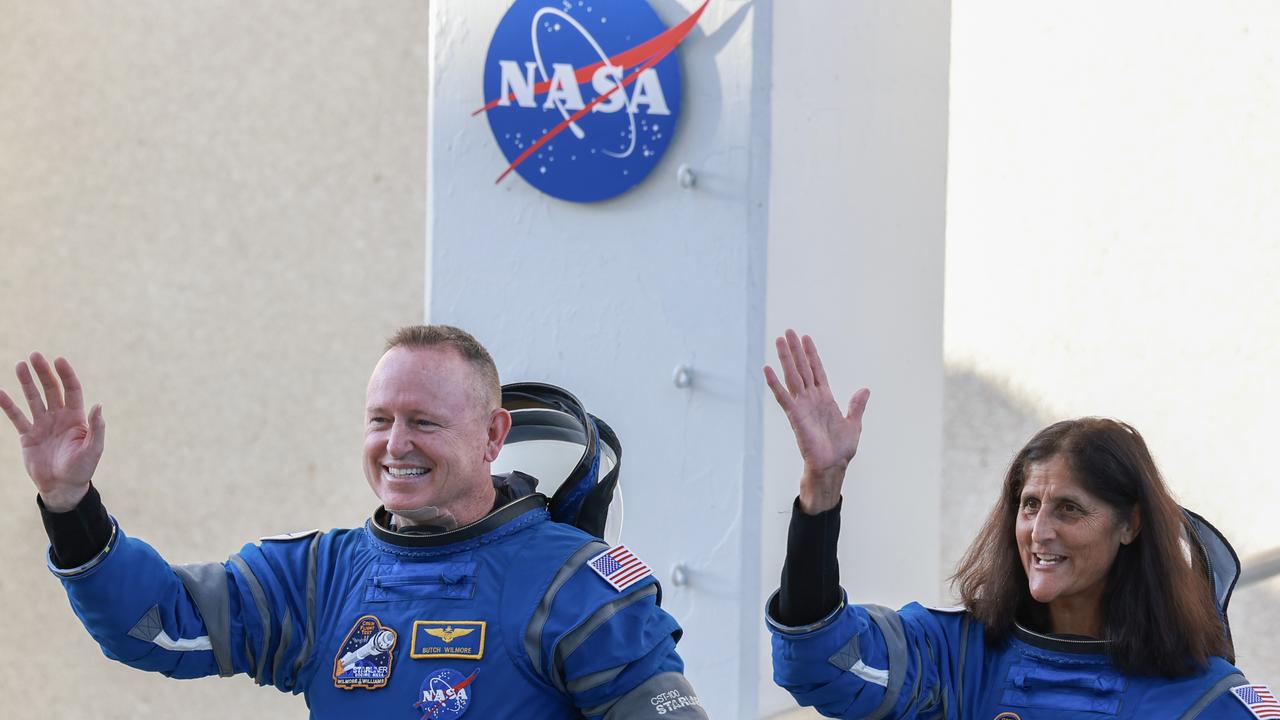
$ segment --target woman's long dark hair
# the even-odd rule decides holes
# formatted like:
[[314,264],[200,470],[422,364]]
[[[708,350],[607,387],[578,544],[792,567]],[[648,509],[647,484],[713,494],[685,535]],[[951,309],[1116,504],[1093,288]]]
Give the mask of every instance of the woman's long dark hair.
[[1193,673],[1215,655],[1233,660],[1233,654],[1198,553],[1192,551],[1189,561],[1183,545],[1184,515],[1168,491],[1140,434],[1127,424],[1104,418],[1086,418],[1057,422],[1036,434],[1016,455],[1006,475],[999,500],[953,576],[965,606],[985,625],[988,643],[1003,644],[1018,618],[1047,631],[1047,606],[1032,599],[1015,538],[1015,522],[1029,465],[1060,456],[1084,488],[1124,518],[1137,506],[1140,516],[1139,533],[1131,543],[1121,546],[1109,572],[1103,599],[1103,624],[1112,661],[1124,671],[1173,677]]

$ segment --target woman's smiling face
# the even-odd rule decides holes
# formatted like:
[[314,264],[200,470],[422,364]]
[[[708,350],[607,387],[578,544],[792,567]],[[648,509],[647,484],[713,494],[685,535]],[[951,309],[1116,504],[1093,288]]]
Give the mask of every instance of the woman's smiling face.
[[1048,605],[1053,632],[1097,636],[1101,633],[1102,602],[1107,576],[1121,545],[1131,542],[1136,533],[1137,518],[1121,518],[1116,510],[1085,490],[1060,454],[1030,465],[1021,493],[1015,529],[1017,544],[1032,598]]

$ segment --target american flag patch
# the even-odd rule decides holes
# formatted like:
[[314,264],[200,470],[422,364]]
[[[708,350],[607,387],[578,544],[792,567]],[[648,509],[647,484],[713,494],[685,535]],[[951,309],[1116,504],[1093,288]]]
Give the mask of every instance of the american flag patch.
[[652,569],[642,561],[623,545],[619,545],[596,556],[587,563],[590,567],[616,590],[621,591],[652,574]]
[[1230,690],[1256,717],[1265,720],[1280,719],[1280,704],[1270,689],[1266,685],[1254,684],[1234,687]]

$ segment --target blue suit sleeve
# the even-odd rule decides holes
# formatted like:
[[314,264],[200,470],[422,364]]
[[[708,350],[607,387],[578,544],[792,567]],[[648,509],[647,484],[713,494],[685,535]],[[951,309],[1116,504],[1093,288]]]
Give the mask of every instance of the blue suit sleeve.
[[116,525],[107,547],[87,564],[70,569],[49,568],[60,577],[74,611],[108,657],[134,667],[178,678],[247,673],[261,684],[271,684],[285,691],[302,692],[297,679],[310,656],[311,621],[314,617],[315,542],[296,541],[271,547],[248,545],[225,563],[170,566],[148,543],[126,536]]
[[940,618],[914,603],[897,612],[878,606],[853,606],[842,603],[830,616],[805,627],[787,627],[776,622],[776,594],[767,610],[771,634],[775,682],[790,692],[799,704],[814,707],[827,717],[911,720],[938,717],[956,702],[953,693],[957,653],[952,648],[960,629],[958,618]]

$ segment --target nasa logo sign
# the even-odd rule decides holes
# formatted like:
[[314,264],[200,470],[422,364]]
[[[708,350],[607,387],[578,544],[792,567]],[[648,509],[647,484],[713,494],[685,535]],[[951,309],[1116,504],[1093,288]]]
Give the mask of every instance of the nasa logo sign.
[[515,0],[500,22],[489,47],[484,70],[484,106],[472,114],[485,114],[496,142],[510,164],[497,179],[499,183],[513,171],[542,192],[571,202],[594,202],[617,196],[639,183],[653,170],[672,141],[681,105],[681,72],[675,50],[697,23],[709,0],[675,26],[667,28],[646,0]]

